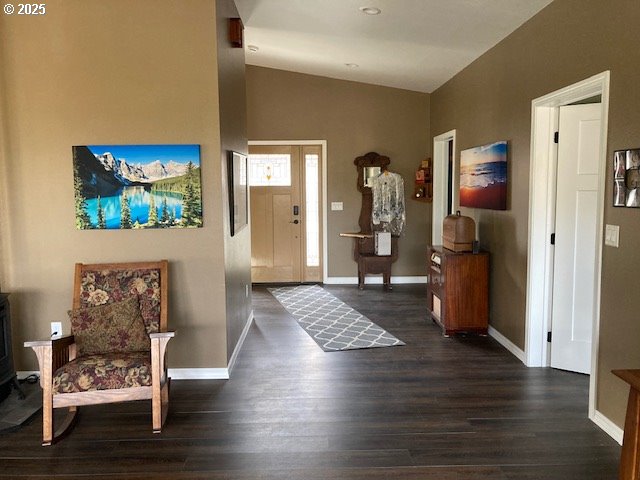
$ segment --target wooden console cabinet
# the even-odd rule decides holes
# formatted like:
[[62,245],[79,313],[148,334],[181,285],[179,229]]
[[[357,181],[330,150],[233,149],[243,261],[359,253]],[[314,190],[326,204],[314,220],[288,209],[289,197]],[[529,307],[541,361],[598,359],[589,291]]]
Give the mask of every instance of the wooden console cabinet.
[[445,249],[441,246],[429,246],[428,251],[428,284],[427,289],[429,313],[433,321],[440,325],[445,336],[461,332],[477,333],[486,335],[488,330],[489,308],[488,288],[489,280],[489,256],[488,252],[470,253],[458,253]]

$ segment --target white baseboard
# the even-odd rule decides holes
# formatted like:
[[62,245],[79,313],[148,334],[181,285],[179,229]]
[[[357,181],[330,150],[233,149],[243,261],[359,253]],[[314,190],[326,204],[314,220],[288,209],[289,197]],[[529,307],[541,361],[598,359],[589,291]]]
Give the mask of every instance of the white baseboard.
[[235,364],[238,355],[242,347],[254,319],[254,314],[253,309],[249,315],[242,332],[231,356],[228,363],[228,373],[231,374]]
[[169,368],[168,371],[170,377],[174,380],[193,380],[216,379],[229,379],[229,368]]
[[594,415],[591,419],[592,421],[619,444],[622,445],[623,442],[624,430],[619,427],[602,413],[596,410]]
[[[428,277],[426,276],[391,276],[391,284],[426,284]],[[330,285],[358,285],[358,277],[326,277],[323,283]],[[374,277],[365,277],[365,284],[382,284],[383,282],[382,276],[378,276]]]
[[518,347],[507,338],[494,328],[490,325],[488,328],[488,334],[493,338],[511,353],[523,363],[526,365],[526,356],[524,351]]
[[18,371],[16,372],[18,380],[23,380],[27,377],[31,375],[38,375],[41,373],[38,371]]
[[169,376],[175,380],[189,380],[212,379],[229,379],[231,372],[254,319],[254,313],[252,309],[249,315],[239,339],[229,360],[227,368],[169,368]]

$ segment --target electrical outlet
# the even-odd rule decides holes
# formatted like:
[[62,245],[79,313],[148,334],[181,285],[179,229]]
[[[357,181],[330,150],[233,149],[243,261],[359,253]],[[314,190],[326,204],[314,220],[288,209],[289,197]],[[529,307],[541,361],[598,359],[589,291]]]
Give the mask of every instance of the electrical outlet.
[[57,335],[61,335],[62,333],[62,323],[60,322],[51,322],[51,336]]

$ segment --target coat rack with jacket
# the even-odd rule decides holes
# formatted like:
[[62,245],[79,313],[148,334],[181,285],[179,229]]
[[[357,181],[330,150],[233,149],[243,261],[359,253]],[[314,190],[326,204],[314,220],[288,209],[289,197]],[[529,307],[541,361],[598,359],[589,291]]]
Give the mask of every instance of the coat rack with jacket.
[[[353,257],[358,266],[358,285],[360,289],[364,288],[366,274],[383,274],[384,289],[391,290],[391,266],[398,258],[398,230],[391,236],[391,254],[383,256],[376,255],[375,246],[375,231],[388,230],[389,222],[380,222],[381,216],[378,214],[376,219],[372,219],[373,203],[373,193],[372,188],[378,177],[386,172],[390,175],[398,175],[389,173],[388,167],[390,159],[375,152],[370,152],[363,156],[357,157],[354,161],[358,174],[357,187],[362,195],[362,203],[359,220],[360,232],[352,234],[344,234],[344,236],[351,236],[354,240]],[[402,225],[404,222],[404,211],[402,217]]]

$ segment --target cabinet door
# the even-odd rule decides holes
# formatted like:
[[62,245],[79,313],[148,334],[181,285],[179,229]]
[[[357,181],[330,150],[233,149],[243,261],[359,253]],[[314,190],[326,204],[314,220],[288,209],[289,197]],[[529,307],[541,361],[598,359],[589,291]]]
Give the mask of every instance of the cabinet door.
[[446,273],[448,285],[446,290],[447,298],[447,328],[472,331],[486,330],[488,318],[488,256],[484,254],[462,254],[450,259],[449,268]]

